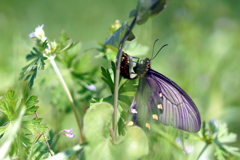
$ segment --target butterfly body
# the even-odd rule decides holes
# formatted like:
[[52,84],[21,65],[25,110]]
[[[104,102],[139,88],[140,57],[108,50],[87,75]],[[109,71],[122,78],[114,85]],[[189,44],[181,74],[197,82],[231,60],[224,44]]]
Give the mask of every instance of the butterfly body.
[[[133,115],[135,123],[143,127],[148,122],[154,118],[156,120],[161,123],[165,125],[170,125],[181,130],[192,132],[199,132],[201,125],[201,120],[199,112],[196,106],[192,100],[183,89],[182,89],[174,82],[165,76],[151,69],[150,64],[150,59],[146,59],[140,62],[138,61],[136,65],[133,70],[136,75],[134,78],[130,78],[130,71],[127,59],[128,60],[130,56],[124,53],[125,59],[121,64],[122,69],[120,73],[125,76],[124,78],[132,79],[139,78],[139,82],[138,87],[130,107],[130,111]],[[123,68],[127,66],[129,68]]]

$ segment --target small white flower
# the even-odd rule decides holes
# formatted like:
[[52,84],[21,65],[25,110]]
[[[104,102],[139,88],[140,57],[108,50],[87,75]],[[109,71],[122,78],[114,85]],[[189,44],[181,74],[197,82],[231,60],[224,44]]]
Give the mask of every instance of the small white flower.
[[35,32],[29,34],[30,39],[31,38],[35,38],[39,39],[44,42],[46,39],[45,34],[43,29],[44,25],[40,25],[42,26],[39,26],[35,28]]

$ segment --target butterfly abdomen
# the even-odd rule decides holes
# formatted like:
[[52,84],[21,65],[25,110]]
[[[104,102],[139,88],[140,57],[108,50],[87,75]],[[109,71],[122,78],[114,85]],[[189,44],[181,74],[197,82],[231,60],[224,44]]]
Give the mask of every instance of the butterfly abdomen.
[[120,73],[124,78],[131,79],[130,77],[129,64],[129,58],[124,54],[122,55],[123,59],[121,63],[120,69]]

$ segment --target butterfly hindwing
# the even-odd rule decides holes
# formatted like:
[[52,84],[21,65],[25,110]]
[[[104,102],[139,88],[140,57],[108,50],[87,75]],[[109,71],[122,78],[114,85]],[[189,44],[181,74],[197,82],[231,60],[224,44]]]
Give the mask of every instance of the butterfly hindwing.
[[[163,110],[162,106],[160,109],[158,106],[162,105],[163,101],[163,98],[159,96],[159,90],[157,82],[155,80],[148,76],[144,76],[139,78],[139,84],[136,92],[134,98],[130,107],[130,111],[133,113],[135,124],[136,124],[144,128],[145,124],[152,120],[152,115],[160,115],[162,112],[163,114]],[[157,120],[159,119],[155,116],[154,120],[158,119]],[[137,114],[136,112],[137,110]]]

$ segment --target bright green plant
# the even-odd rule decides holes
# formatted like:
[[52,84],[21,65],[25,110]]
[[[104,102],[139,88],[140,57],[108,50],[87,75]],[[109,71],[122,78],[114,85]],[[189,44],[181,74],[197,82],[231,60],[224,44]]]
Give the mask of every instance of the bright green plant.
[[[224,159],[227,157],[240,158],[238,148],[224,144],[236,141],[237,135],[233,133],[228,133],[227,124],[214,121],[210,121],[207,125],[204,121],[201,131],[197,134],[191,134],[161,125],[152,125],[150,133],[146,133],[138,126],[128,126],[131,116],[129,112],[129,107],[136,90],[137,82],[125,80],[120,76],[120,64],[123,51],[133,56],[141,56],[147,54],[148,48],[139,44],[134,40],[137,36],[133,34],[132,30],[134,26],[144,24],[150,18],[161,12],[166,6],[166,0],[139,0],[135,9],[129,13],[129,17],[134,19],[130,25],[127,20],[121,24],[118,20],[110,29],[111,36],[107,39],[105,43],[98,43],[98,47],[94,48],[99,53],[94,58],[89,54],[92,48],[82,51],[80,42],[73,42],[63,30],[59,38],[53,41],[47,38],[43,29],[43,25],[36,28],[34,32],[29,35],[32,39],[36,40],[36,45],[26,57],[30,63],[23,68],[19,78],[27,81],[29,88],[38,87],[37,85],[49,88],[51,92],[51,104],[58,107],[59,110],[73,110],[80,134],[78,144],[65,151],[58,151],[55,147],[58,142],[59,136],[63,134],[69,138],[75,138],[71,129],[63,129],[56,134],[50,130],[50,135],[46,134],[48,127],[44,124],[40,123],[42,119],[38,118],[37,112],[38,108],[36,105],[38,101],[37,95],[28,97],[25,92],[23,98],[19,100],[16,93],[10,88],[6,95],[1,97],[0,106],[0,113],[7,117],[6,123],[0,127],[0,159],[8,158],[31,159],[87,159],[114,159],[119,160],[124,159],[128,160],[141,159],[200,159],[209,147],[213,147],[217,159]],[[100,68],[92,62],[102,59],[107,61],[110,68],[101,67],[101,75]],[[54,71],[58,77],[63,89],[54,83],[54,79],[51,78],[53,68]],[[52,68],[46,68],[47,62],[50,62]],[[45,75],[39,72],[39,70],[44,70]]]

